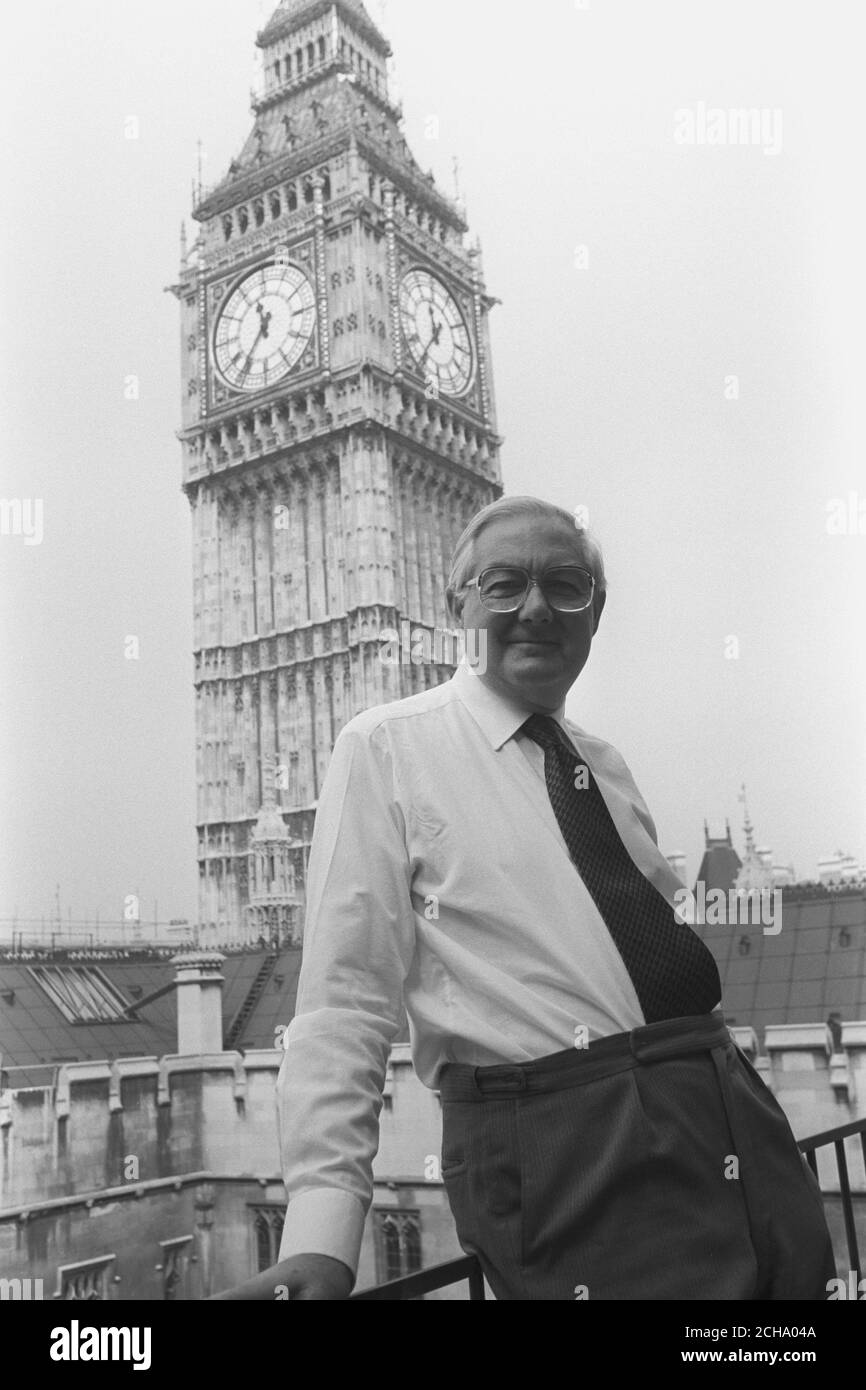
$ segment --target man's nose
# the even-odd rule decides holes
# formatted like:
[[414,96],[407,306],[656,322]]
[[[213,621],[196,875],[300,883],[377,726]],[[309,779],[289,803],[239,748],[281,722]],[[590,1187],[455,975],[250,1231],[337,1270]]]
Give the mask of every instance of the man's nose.
[[542,589],[536,580],[530,584],[530,589],[519,612],[521,620],[531,622],[551,621],[553,617],[553,611],[546,599]]

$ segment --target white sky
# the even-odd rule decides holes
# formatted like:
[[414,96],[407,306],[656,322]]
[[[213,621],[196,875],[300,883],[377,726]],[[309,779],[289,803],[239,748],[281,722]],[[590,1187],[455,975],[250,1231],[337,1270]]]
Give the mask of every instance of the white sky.
[[[866,504],[862,412],[864,365],[862,34],[855,3],[592,0],[588,12],[568,0],[496,4],[489,0],[388,0],[386,20],[411,147],[450,193],[455,153],[473,231],[482,237],[489,289],[504,301],[494,314],[494,359],[506,488],[589,509],[606,555],[611,597],[592,660],[568,703],[572,716],[622,750],[656,818],[664,850],[683,849],[696,874],[705,815],[719,834],[728,815],[741,847],[740,783],[745,780],[758,839],[808,877],[820,856],[840,846],[866,860],[863,602],[866,589],[866,535],[827,535],[827,503],[854,490]],[[195,917],[194,755],[189,517],[180,489],[178,305],[162,289],[176,279],[180,220],[188,215],[198,139],[205,141],[205,181],[218,179],[250,130],[249,91],[256,77],[254,35],[271,10],[257,0],[150,0],[147,4],[73,0],[5,18],[2,264],[2,496],[44,500],[44,543],[0,535],[0,620],[3,638],[0,917],[48,914],[59,881],[65,913],[119,918],[124,894],[140,891],[144,915]],[[675,143],[675,112],[699,105],[781,111],[782,151]],[[126,635],[140,637],[142,660],[124,660]],[[124,401],[124,379],[140,376],[140,400]],[[440,140],[424,139],[427,116],[440,118]],[[128,116],[140,121],[140,140],[123,138]],[[728,376],[739,377],[739,400],[724,399]],[[725,659],[727,637],[739,638],[740,660]],[[588,247],[589,269],[575,268],[577,247]]]

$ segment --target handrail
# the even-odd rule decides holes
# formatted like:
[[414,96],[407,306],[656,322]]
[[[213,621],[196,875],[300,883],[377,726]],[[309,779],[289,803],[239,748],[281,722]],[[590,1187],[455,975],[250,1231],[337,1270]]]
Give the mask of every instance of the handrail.
[[404,1301],[417,1298],[468,1279],[470,1301],[483,1301],[485,1297],[483,1275],[480,1264],[475,1256],[465,1256],[359,1292],[351,1295],[350,1301]]
[[835,1153],[850,1269],[855,1272],[858,1283],[862,1275],[859,1248],[845,1144],[845,1139],[859,1134],[863,1156],[864,1167],[866,1167],[866,1117],[850,1124],[832,1129],[799,1141],[798,1146],[805,1157],[816,1179],[819,1178],[816,1154],[819,1148],[833,1146]]

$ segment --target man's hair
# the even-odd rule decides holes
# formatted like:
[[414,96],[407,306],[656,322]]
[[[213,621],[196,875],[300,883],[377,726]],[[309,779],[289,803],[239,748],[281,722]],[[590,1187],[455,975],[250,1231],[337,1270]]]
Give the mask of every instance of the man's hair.
[[457,593],[472,575],[475,542],[484,528],[495,520],[517,517],[541,516],[561,521],[573,529],[587,564],[595,579],[594,607],[598,612],[598,606],[607,589],[602,552],[598,543],[573,514],[556,505],[534,497],[506,497],[487,505],[472,518],[455,544],[447,590]]

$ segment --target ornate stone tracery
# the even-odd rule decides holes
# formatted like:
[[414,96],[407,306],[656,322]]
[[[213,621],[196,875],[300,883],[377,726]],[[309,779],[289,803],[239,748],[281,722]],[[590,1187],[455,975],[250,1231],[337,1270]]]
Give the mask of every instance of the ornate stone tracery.
[[[487,337],[488,299],[478,252],[464,248],[465,219],[412,157],[387,87],[388,44],[357,3],[281,5],[259,37],[266,82],[254,101],[255,127],[223,182],[202,194],[194,214],[200,229],[198,244],[185,258],[176,292],[182,310],[184,483],[193,517],[200,925],[231,942],[297,938],[303,914],[303,872],[322,778],[338,731],[359,710],[404,696],[448,678],[448,667],[390,666],[381,660],[381,631],[404,623],[429,629],[446,624],[444,589],[450,551],[466,519],[501,492]],[[259,262],[297,265],[313,286],[317,314],[312,342],[290,373],[257,393],[230,388],[214,374],[211,358],[216,318],[241,278]],[[446,283],[472,334],[478,372],[463,397],[432,397],[406,344],[400,317],[400,280],[418,265]]]

